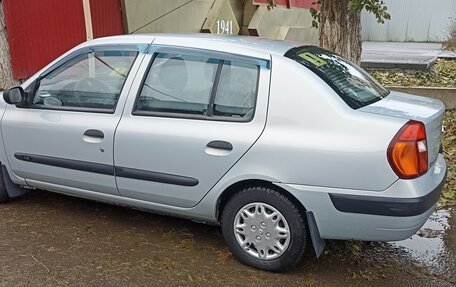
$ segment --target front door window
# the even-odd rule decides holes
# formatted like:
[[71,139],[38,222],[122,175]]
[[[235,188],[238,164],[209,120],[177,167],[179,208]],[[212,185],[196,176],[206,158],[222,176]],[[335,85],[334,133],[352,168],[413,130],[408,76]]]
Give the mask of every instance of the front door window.
[[33,107],[39,108],[70,109],[89,111],[95,110],[109,112],[114,112],[121,90],[138,52],[126,51],[96,51],[79,55],[59,67],[41,79],[33,100]]

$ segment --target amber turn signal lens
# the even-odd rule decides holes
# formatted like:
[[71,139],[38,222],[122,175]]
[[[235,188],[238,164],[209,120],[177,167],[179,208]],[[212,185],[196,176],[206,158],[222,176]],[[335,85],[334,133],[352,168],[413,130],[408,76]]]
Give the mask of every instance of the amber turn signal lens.
[[391,142],[388,148],[387,157],[390,165],[396,174],[403,179],[410,179],[415,178],[427,172],[428,168],[428,156],[426,134],[425,127],[423,123],[416,121],[409,121],[400,129]]

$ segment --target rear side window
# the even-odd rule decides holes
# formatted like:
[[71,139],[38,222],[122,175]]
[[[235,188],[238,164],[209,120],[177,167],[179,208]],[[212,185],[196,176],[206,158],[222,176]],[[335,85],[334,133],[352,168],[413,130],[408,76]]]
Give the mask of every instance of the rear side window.
[[195,114],[198,115],[203,115],[207,113],[214,83],[216,73],[219,62],[218,60],[205,57],[190,56],[171,54],[157,54],[143,85],[142,90],[135,110],[142,111]]
[[380,100],[388,95],[389,91],[387,90],[365,71],[353,63],[333,53],[315,46],[305,46],[292,49],[285,54],[285,56],[296,61],[305,66],[314,72],[329,84],[351,108],[356,109],[363,107]]
[[252,64],[238,63],[230,61],[224,61],[220,76],[220,79],[215,98],[213,115],[238,118],[249,117],[253,112],[256,98],[259,69],[258,67]]
[[157,53],[145,79],[134,110],[133,114],[140,115],[199,118],[204,119],[214,119],[244,121],[250,120],[253,116],[256,98],[259,73],[259,66],[251,63],[244,63],[240,61],[233,61],[201,56],[177,54]]

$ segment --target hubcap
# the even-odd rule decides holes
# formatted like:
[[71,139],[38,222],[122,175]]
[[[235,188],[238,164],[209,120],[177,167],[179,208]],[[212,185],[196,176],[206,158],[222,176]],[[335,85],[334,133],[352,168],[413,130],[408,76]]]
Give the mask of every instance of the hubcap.
[[271,260],[279,257],[286,251],[289,245],[291,235],[289,226],[284,216],[275,208],[265,203],[255,202],[246,205],[240,209],[236,215],[234,222],[234,231],[236,239],[241,248],[250,255],[256,258],[264,260]]

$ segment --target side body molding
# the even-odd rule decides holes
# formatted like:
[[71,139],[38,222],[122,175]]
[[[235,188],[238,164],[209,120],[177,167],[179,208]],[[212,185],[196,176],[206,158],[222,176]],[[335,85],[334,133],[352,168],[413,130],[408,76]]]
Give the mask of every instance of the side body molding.
[[19,160],[33,163],[58,167],[96,173],[126,178],[130,178],[148,181],[158,182],[183,186],[195,186],[200,182],[194,178],[184,176],[151,171],[135,169],[126,167],[115,167],[111,165],[69,159],[22,153],[15,153],[14,156]]

